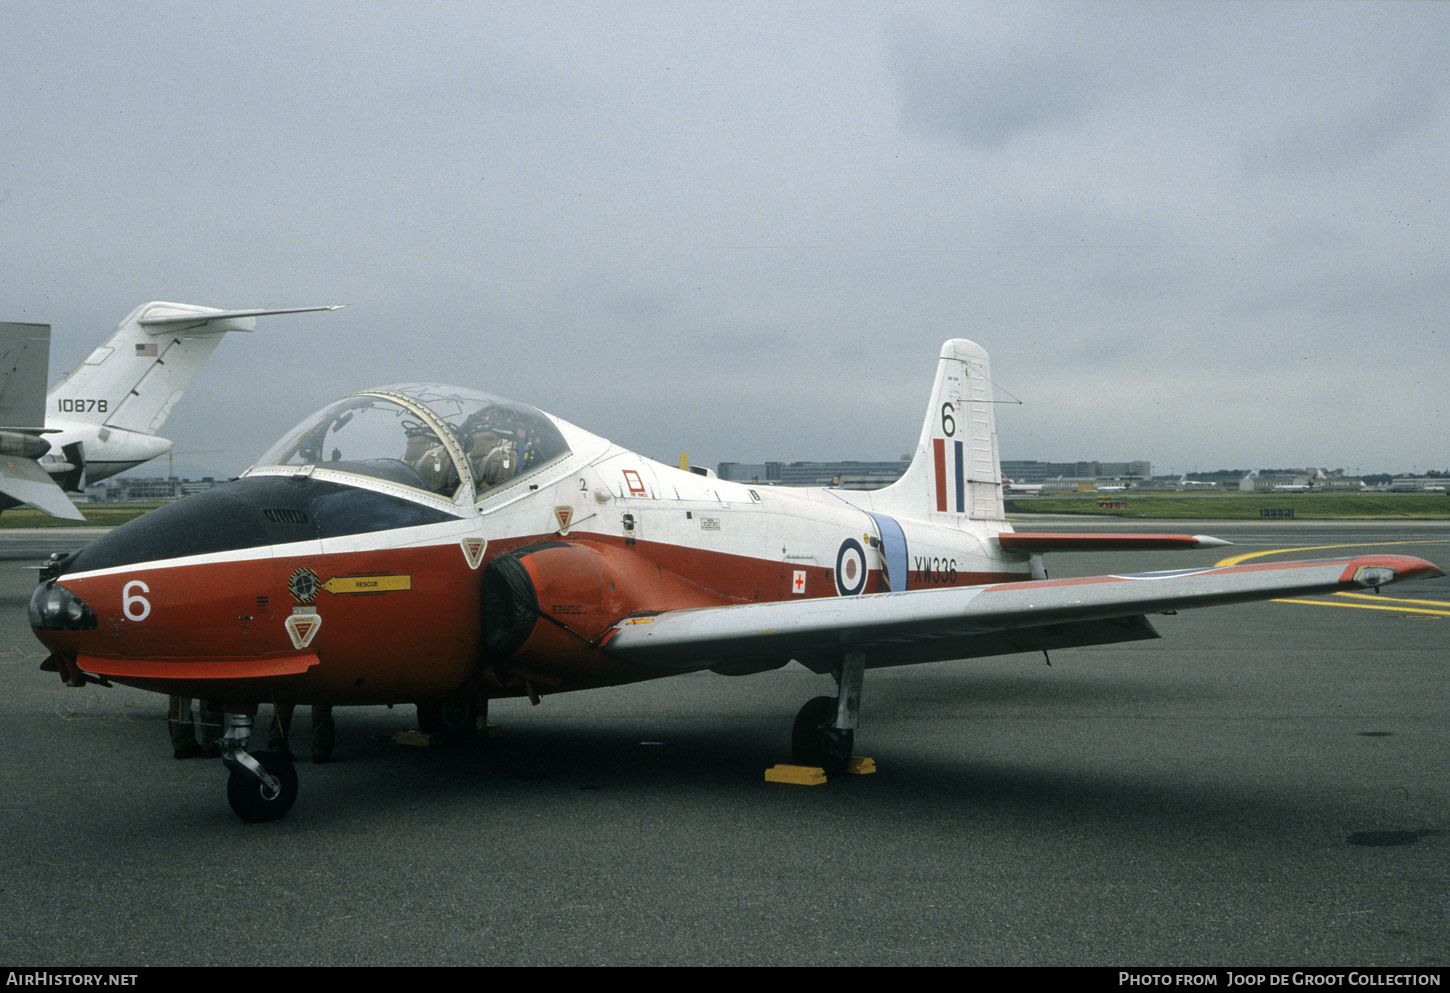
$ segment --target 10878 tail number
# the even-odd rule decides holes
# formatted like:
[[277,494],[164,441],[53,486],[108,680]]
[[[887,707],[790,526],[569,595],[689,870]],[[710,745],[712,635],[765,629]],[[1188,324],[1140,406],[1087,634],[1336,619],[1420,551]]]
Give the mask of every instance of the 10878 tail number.
[[108,413],[108,401],[104,399],[97,399],[93,398],[83,399],[61,399],[57,400],[59,413]]

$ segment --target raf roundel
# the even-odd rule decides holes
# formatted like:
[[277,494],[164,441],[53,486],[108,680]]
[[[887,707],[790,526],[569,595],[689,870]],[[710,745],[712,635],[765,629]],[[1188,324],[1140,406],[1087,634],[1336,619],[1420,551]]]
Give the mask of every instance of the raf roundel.
[[842,596],[851,596],[859,594],[864,590],[867,576],[867,568],[865,554],[862,544],[854,538],[849,538],[842,542],[837,555],[835,573],[835,580],[838,594]]

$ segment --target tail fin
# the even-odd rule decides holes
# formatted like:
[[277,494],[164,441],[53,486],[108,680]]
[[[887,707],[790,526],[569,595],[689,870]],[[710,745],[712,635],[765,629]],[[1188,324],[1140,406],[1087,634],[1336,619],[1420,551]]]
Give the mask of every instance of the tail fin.
[[965,520],[1004,521],[1002,485],[988,354],[978,343],[956,338],[943,344],[937,374],[915,455],[905,474],[895,484],[873,493],[872,508],[894,515],[959,525]]
[[122,321],[110,338],[50,393],[49,414],[70,421],[94,423],[150,435],[158,430],[226,331],[254,331],[256,316],[334,309],[330,307],[229,311],[178,303],[150,302],[136,309]]
[[45,422],[45,397],[48,368],[50,325],[0,322],[0,428],[41,429]]

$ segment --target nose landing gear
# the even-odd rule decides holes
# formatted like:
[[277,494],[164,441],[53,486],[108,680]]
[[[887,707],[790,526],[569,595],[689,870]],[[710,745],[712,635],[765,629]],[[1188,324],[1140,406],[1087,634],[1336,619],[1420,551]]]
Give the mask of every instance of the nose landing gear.
[[220,742],[223,761],[230,771],[227,788],[228,799],[233,810],[244,822],[257,823],[279,819],[287,814],[297,797],[298,781],[292,762],[284,755],[263,751],[252,755],[245,750],[254,720],[254,714],[226,712],[225,717],[225,731]]

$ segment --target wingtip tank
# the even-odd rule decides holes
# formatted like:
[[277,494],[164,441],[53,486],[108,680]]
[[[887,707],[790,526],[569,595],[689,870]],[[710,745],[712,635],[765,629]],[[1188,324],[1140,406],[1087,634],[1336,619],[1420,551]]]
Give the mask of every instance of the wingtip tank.
[[1412,556],[1398,555],[1371,555],[1355,558],[1347,564],[1341,581],[1346,584],[1366,588],[1374,588],[1402,581],[1440,578],[1446,575],[1444,571],[1432,563]]

